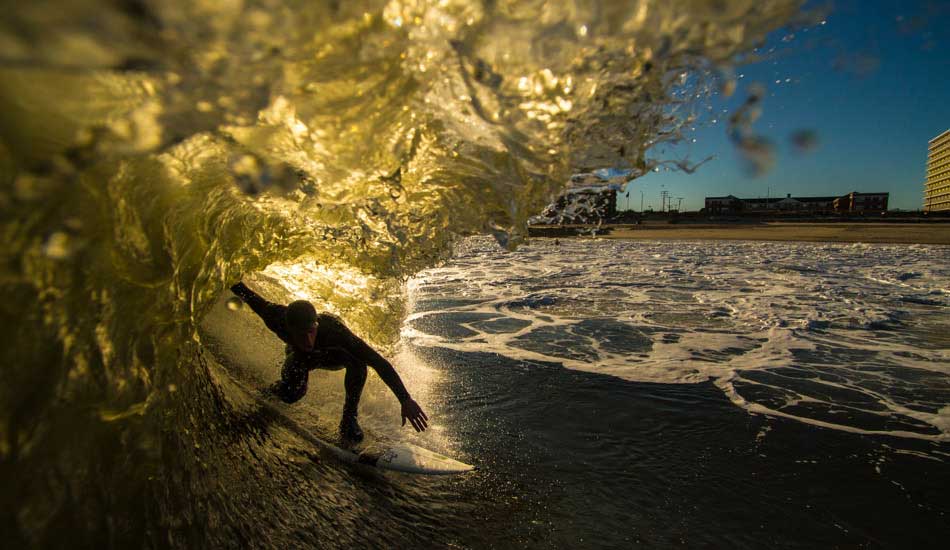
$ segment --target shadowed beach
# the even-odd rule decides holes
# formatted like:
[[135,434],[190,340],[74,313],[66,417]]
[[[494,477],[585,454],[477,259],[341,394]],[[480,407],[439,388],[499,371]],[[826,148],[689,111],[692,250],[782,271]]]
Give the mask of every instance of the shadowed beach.
[[591,237],[590,231],[596,229],[598,237],[618,239],[651,240],[738,240],[873,243],[933,244],[950,245],[950,223],[815,223],[769,222],[751,224],[735,223],[674,224],[663,221],[639,225],[621,225],[596,227],[572,226],[534,226],[529,233],[533,236],[568,237],[574,236]]

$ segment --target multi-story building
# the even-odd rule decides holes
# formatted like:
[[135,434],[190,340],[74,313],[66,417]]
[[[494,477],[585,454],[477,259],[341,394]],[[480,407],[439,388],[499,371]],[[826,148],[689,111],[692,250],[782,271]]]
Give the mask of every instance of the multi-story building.
[[727,196],[713,197],[706,197],[704,210],[709,213],[732,213],[741,211],[741,199],[732,195]]
[[831,196],[809,197],[792,197],[790,193],[784,197],[756,198],[739,198],[732,195],[721,197],[705,197],[705,211],[709,213],[759,213],[776,211],[805,213],[810,214],[826,214],[834,211],[834,202],[838,197]]
[[866,193],[852,192],[833,200],[834,211],[845,213],[854,212],[885,212],[887,209],[889,193]]
[[929,141],[925,188],[924,195],[924,212],[950,211],[950,130],[947,130]]

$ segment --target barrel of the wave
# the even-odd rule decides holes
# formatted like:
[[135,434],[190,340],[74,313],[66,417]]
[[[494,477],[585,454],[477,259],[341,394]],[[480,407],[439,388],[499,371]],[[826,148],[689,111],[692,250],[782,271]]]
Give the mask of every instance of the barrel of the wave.
[[0,385],[0,442],[3,540],[15,547],[108,546],[236,546],[286,517],[290,464],[274,436],[247,422],[212,376],[196,337],[198,324],[230,280],[306,256],[395,280],[442,260],[455,235],[487,232],[506,244],[560,189],[568,173],[608,165],[642,169],[644,151],[663,136],[674,136],[667,113],[670,73],[728,61],[785,22],[801,2],[790,0],[647,4],[613,1],[588,9],[570,4],[486,4],[462,2],[311,3],[268,10],[251,3],[90,2],[15,5],[0,33],[7,54],[0,70],[0,229],[4,235],[0,287],[4,383]]

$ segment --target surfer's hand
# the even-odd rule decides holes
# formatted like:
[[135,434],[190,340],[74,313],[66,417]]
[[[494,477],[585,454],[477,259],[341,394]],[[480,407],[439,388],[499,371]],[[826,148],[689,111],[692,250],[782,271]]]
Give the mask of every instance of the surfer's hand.
[[428,417],[418,404],[410,398],[404,401],[401,407],[402,425],[405,426],[407,418],[409,420],[413,428],[418,432],[422,432],[427,428]]

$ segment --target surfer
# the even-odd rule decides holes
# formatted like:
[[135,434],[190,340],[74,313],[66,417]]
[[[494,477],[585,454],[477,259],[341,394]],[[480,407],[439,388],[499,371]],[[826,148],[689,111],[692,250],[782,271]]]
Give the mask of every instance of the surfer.
[[240,282],[231,287],[231,291],[243,300],[286,345],[281,379],[270,387],[268,391],[287,403],[296,402],[306,394],[309,372],[314,369],[335,370],[346,369],[344,381],[346,396],[339,428],[342,440],[359,443],[364,437],[357,420],[359,400],[367,377],[367,365],[372,367],[395,395],[401,404],[402,426],[408,420],[415,430],[421,432],[427,428],[428,419],[424,411],[410,396],[398,374],[390,363],[350,330],[335,316],[326,313],[318,314],[310,302],[303,300],[295,301],[286,306],[269,302]]

